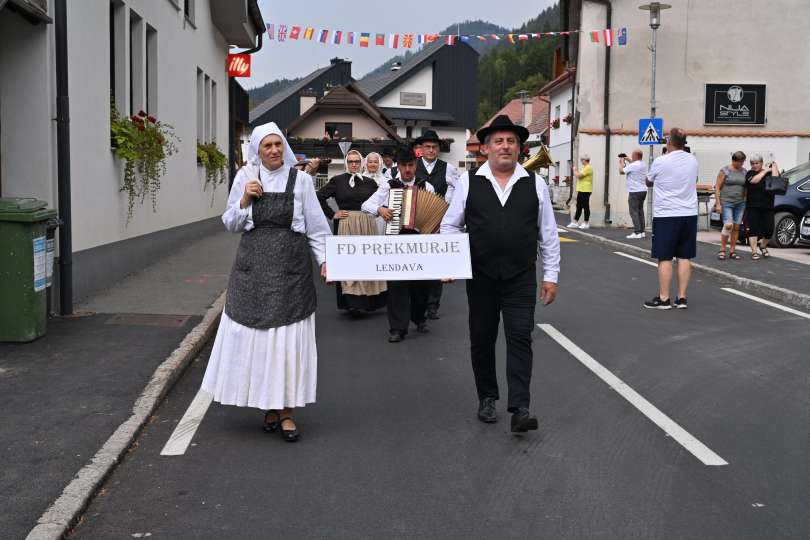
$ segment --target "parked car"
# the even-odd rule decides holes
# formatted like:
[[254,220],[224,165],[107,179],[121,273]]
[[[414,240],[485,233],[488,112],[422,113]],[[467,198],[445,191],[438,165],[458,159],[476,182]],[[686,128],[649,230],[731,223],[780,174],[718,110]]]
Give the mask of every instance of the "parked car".
[[799,233],[799,241],[803,243],[810,243],[810,210],[804,216],[801,225]]
[[[806,162],[786,171],[782,171],[782,176],[788,178],[789,186],[785,195],[779,195],[775,197],[775,214],[774,235],[771,241],[771,245],[777,247],[788,247],[794,245],[800,238],[800,224],[810,210],[810,162]],[[719,214],[712,212],[710,220],[712,227],[719,229],[722,225]],[[740,242],[744,243],[746,235],[741,234]],[[744,218],[743,225],[743,230],[747,230]]]

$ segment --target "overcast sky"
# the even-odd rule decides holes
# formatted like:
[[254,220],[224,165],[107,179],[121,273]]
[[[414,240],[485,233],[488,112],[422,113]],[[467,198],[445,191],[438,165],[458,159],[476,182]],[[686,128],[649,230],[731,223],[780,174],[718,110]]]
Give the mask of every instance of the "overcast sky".
[[[554,4],[555,0],[422,0],[415,2],[392,2],[385,0],[356,0],[341,2],[318,0],[258,0],[265,21],[269,23],[312,27],[317,30],[322,29],[377,33],[400,33],[425,34],[438,32],[453,23],[479,19],[511,29],[536,16],[545,8]],[[249,79],[241,81],[244,87],[252,88],[279,78],[300,77],[328,64],[330,59],[337,56],[352,60],[352,76],[359,78],[401,51],[372,45],[367,49],[356,46],[321,44],[316,41],[289,41],[281,43],[265,39],[263,49],[253,56],[252,74]]]

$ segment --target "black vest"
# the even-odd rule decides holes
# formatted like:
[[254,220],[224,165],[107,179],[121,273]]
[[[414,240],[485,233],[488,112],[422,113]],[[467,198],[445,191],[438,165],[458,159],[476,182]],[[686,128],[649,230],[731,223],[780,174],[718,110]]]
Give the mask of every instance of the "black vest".
[[447,191],[448,187],[446,179],[447,163],[441,159],[437,159],[433,168],[432,173],[429,174],[422,159],[420,158],[417,163],[416,178],[421,180],[430,182],[433,186],[436,193],[444,197]]
[[539,199],[537,195],[534,173],[529,172],[530,176],[519,179],[514,185],[505,205],[501,206],[499,199],[489,179],[475,174],[470,174],[470,182],[465,211],[465,222],[469,237],[473,270],[494,279],[509,279],[524,271],[535,268],[537,257]]

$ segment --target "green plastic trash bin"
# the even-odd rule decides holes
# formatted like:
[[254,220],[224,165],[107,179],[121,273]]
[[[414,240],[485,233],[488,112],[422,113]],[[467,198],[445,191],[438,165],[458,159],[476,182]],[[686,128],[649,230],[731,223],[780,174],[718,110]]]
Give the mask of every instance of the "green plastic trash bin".
[[0,342],[27,342],[44,335],[46,330],[47,310],[46,306],[47,266],[46,228],[48,220],[56,216],[56,210],[46,209],[46,202],[31,198],[0,198]]

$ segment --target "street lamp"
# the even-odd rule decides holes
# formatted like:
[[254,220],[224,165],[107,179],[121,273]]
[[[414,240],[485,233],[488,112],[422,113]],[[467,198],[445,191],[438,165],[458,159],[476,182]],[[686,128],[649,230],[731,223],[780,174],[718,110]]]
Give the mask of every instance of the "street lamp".
[[[652,30],[652,42],[650,48],[652,55],[651,97],[650,103],[651,107],[650,118],[655,118],[656,112],[655,86],[656,80],[656,53],[657,51],[656,38],[657,31],[661,24],[661,11],[672,7],[671,5],[658,2],[651,2],[651,3],[639,6],[639,9],[651,12],[649,25]],[[651,223],[652,217],[652,188],[650,188],[648,193],[647,210],[647,218]],[[648,159],[648,167],[651,167],[654,155],[654,149],[655,145],[650,145],[650,149]]]

